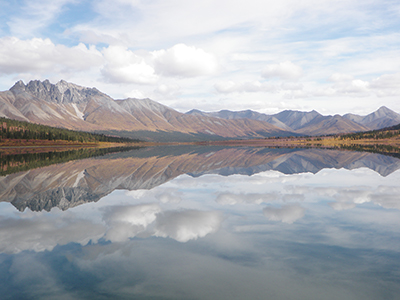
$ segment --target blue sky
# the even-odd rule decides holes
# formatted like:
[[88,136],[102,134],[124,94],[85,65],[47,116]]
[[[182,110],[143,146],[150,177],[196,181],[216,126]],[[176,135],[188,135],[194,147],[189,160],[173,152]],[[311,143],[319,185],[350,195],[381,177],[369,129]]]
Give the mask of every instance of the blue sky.
[[18,80],[48,79],[54,83],[62,79],[84,86],[95,87],[117,99],[129,97],[150,98],[183,112],[195,108],[207,111],[225,109],[238,110],[251,109],[267,113],[275,113],[285,109],[309,111],[314,109],[323,114],[343,114],[347,112],[367,114],[384,105],[400,113],[400,1],[306,0],[302,1],[286,0],[279,1],[251,0],[244,1],[210,0],[199,1],[183,0],[151,0],[81,1],[77,0],[9,1],[0,0],[0,90],[7,90]]

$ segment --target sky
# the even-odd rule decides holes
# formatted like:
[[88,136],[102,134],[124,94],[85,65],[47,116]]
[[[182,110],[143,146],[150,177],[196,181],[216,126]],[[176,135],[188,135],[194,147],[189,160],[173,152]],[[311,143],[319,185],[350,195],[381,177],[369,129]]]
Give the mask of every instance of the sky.
[[306,111],[316,110],[325,115],[352,113],[366,115],[384,105],[400,114],[400,0],[305,0],[301,1],[291,0],[211,0],[196,1],[190,0],[37,0],[0,0],[0,91],[8,90],[16,81],[45,80],[55,83],[62,79],[82,86],[95,87],[115,99],[134,98],[149,98],[182,112],[197,109],[208,111],[249,109],[271,114],[287,109]]

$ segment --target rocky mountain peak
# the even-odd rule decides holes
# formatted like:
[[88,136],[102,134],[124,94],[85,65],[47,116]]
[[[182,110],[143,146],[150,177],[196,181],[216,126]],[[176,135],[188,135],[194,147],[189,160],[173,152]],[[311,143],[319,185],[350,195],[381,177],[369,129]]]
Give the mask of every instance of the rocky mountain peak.
[[86,88],[72,83],[70,83],[64,80],[61,80],[55,84],[59,91],[64,94],[67,90],[83,91],[84,90],[91,90],[90,88]]
[[30,81],[26,86],[22,80],[18,81],[10,90],[14,93],[19,93],[24,91],[29,93],[34,96],[48,102],[65,103],[79,103],[87,100],[88,97],[100,94],[103,94],[94,88],[87,88],[70,83],[64,80],[60,80],[58,83],[54,84],[50,83],[47,79],[43,81],[38,80],[34,80]]
[[25,91],[25,87],[26,87],[23,81],[21,80],[19,80],[19,81],[15,83],[13,87],[10,88],[10,92],[11,91],[14,93],[19,93],[17,92]]
[[388,114],[392,114],[395,112],[385,106],[381,106],[376,112],[376,113],[381,114],[387,115]]

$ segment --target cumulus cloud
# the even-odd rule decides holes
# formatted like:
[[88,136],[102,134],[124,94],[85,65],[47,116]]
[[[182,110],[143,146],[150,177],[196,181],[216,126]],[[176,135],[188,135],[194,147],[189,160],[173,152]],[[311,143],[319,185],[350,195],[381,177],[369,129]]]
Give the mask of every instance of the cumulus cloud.
[[61,71],[65,70],[72,71],[81,71],[86,70],[92,67],[100,66],[103,62],[102,54],[93,46],[87,48],[83,43],[70,48],[63,45],[56,45],[49,39],[34,38],[29,40],[23,40],[13,37],[0,38],[0,74],[14,74],[20,72],[36,72],[40,73],[54,71]]
[[281,89],[287,91],[296,91],[301,90],[303,89],[303,85],[298,83],[288,82],[283,82],[281,85]]
[[374,89],[400,89],[400,73],[396,73],[394,74],[385,74],[377,78],[373,79],[370,83],[370,87]]
[[156,93],[166,96],[170,96],[178,94],[180,90],[180,86],[177,84],[160,84],[155,90]]
[[271,207],[267,207],[263,209],[263,213],[265,217],[272,221],[282,221],[280,222],[291,224],[305,215],[305,209],[299,205],[295,204],[291,205],[287,205],[280,208]]
[[358,79],[357,79],[347,82],[343,82],[339,84],[338,84],[334,87],[338,93],[348,94],[352,94],[363,93],[368,92],[369,84],[369,82]]
[[106,62],[106,63],[102,71],[102,74],[105,79],[110,82],[148,84],[154,83],[158,80],[158,76],[155,73],[153,67],[146,63],[144,59],[125,47],[121,46],[110,46],[102,51]]
[[249,92],[253,93],[254,92],[273,92],[277,91],[277,87],[274,85],[270,83],[262,83],[258,81],[248,82],[236,83],[232,81],[219,81],[221,82],[217,82],[214,86],[215,90],[220,93]]
[[294,64],[290,61],[286,61],[278,64],[271,64],[266,66],[263,70],[261,75],[265,78],[272,78],[276,77],[282,79],[292,80],[296,80],[300,78],[302,75],[302,69],[301,67]]
[[185,211],[172,211],[163,213],[158,216],[155,226],[155,236],[172,238],[180,242],[184,242],[206,236],[208,234],[217,231],[223,219],[222,214],[218,212],[210,211],[205,211],[187,210]]
[[183,44],[178,44],[166,50],[153,51],[155,69],[157,73],[168,76],[193,77],[212,74],[216,72],[218,68],[218,64],[216,59],[213,54],[208,53],[201,49]]
[[329,81],[336,82],[350,81],[354,79],[354,77],[350,75],[346,74],[339,73],[335,73],[330,76]]
[[132,98],[141,99],[146,98],[146,94],[142,91],[137,89],[134,89],[124,94],[124,96],[128,98]]

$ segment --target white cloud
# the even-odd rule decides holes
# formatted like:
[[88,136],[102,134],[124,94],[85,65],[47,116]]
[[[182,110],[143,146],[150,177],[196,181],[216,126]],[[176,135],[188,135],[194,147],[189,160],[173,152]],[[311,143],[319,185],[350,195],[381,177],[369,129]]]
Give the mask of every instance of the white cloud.
[[69,3],[75,2],[77,0],[41,0],[40,4],[35,1],[23,1],[22,5],[18,6],[18,15],[12,16],[10,20],[7,24],[10,28],[10,31],[15,35],[21,37],[30,37],[34,34],[39,30],[49,25],[62,11],[63,6]]
[[354,77],[350,75],[346,74],[339,73],[335,73],[331,75],[329,79],[330,81],[335,82],[350,81],[354,79]]
[[177,44],[171,48],[164,50],[155,51],[153,52],[155,68],[157,73],[169,76],[194,77],[205,75],[210,75],[216,72],[218,68],[218,64],[216,59],[212,54],[208,53],[201,49],[183,44]]
[[237,92],[241,93],[246,92],[250,93],[261,92],[273,92],[277,91],[277,87],[274,85],[270,83],[262,83],[258,81],[248,82],[236,83],[232,81],[219,81],[221,82],[217,82],[214,86],[215,90],[220,93],[232,93]]
[[282,221],[280,222],[291,224],[305,215],[305,209],[297,204],[292,204],[294,205],[287,205],[280,208],[270,207],[266,207],[263,209],[263,213],[265,217],[272,221]]
[[144,59],[125,47],[121,46],[111,46],[103,50],[103,52],[106,63],[102,71],[103,76],[107,81],[119,83],[128,83],[149,84],[154,83],[158,80],[158,76],[155,73],[153,67],[146,63]]
[[178,84],[160,84],[155,90],[156,93],[167,96],[172,96],[178,94],[181,88],[180,87]]
[[296,91],[301,90],[303,89],[303,85],[299,83],[288,82],[284,82],[281,84],[281,88],[282,90],[291,91]]
[[282,79],[295,80],[299,79],[302,75],[302,69],[301,67],[294,64],[290,61],[286,61],[281,63],[268,65],[264,68],[261,75],[265,78],[272,78],[276,77]]
[[397,73],[393,74],[384,74],[381,76],[372,80],[370,83],[370,87],[373,89],[385,89],[383,90],[390,89],[400,89],[400,73]]
[[359,79],[356,79],[349,82],[345,82],[340,84],[338,84],[334,87],[337,91],[338,93],[349,94],[347,93],[353,94],[357,94],[364,93],[368,92],[369,84],[370,83]]
[[140,90],[136,89],[135,89],[133,90],[132,90],[124,94],[125,97],[132,98],[141,99],[146,98],[146,97],[145,93]]
[[35,72],[39,73],[54,72],[88,71],[90,68],[99,66],[104,62],[101,54],[93,45],[89,48],[82,44],[70,48],[63,45],[54,45],[50,39],[35,38],[28,40],[23,40],[13,37],[5,37],[0,39],[0,74],[14,74],[20,72]]

